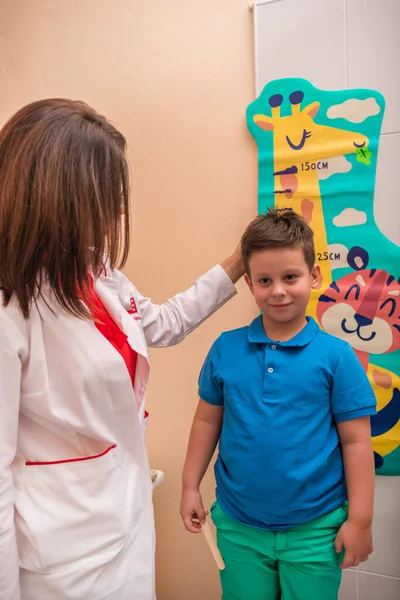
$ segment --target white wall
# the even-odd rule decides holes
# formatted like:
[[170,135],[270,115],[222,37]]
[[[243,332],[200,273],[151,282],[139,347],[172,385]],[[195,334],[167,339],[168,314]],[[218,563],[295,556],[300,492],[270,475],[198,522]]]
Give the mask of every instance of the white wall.
[[[269,0],[255,4],[256,88],[257,96],[268,81],[285,77],[302,77],[308,79],[317,87],[324,89],[342,89],[360,87],[376,89],[383,93],[387,103],[380,144],[375,197],[375,218],[384,235],[400,246],[400,205],[398,183],[400,148],[400,70],[397,58],[400,54],[400,0]],[[376,477],[376,501],[374,527],[375,550],[371,558],[358,569],[345,572],[339,600],[400,600],[400,477]]]

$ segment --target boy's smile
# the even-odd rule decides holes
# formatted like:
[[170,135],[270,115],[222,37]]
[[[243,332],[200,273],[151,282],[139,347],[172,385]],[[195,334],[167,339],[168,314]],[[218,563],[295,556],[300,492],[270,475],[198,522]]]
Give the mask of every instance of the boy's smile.
[[311,271],[305,260],[302,247],[259,250],[252,254],[249,261],[250,275],[245,276],[248,285],[255,299],[257,305],[263,313],[263,324],[268,337],[285,341],[281,338],[289,339],[298,333],[306,324],[305,313],[310,298],[311,290],[318,287],[320,276],[320,269],[318,265],[314,266]]

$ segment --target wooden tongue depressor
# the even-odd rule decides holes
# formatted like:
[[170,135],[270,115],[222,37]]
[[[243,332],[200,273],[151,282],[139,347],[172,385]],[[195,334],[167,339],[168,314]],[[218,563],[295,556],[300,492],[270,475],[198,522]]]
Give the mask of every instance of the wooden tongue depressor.
[[219,570],[225,570],[225,564],[223,559],[218,548],[215,538],[211,530],[208,519],[206,518],[205,522],[201,524],[202,532],[203,532],[212,554]]

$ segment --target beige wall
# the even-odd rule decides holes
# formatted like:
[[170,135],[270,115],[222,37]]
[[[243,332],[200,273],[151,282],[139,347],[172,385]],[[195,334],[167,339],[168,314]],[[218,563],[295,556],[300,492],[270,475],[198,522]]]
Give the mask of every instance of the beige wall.
[[[179,291],[234,248],[243,228],[257,211],[256,190],[257,177],[255,148],[245,126],[245,108],[253,98],[252,18],[245,0],[0,0],[0,123],[27,102],[43,97],[62,96],[83,99],[111,118],[127,137],[133,172],[134,236],[127,273],[143,293],[160,302]],[[179,519],[180,474],[191,420],[196,402],[196,382],[199,368],[211,343],[221,330],[245,324],[256,314],[248,294],[244,293],[232,301],[177,348],[152,351],[153,374],[148,402],[151,413],[148,442],[152,466],[164,470],[166,481],[155,493],[157,549],[158,600],[217,600],[219,596],[218,576],[203,539],[185,533]],[[213,480],[210,472],[204,485],[204,496],[208,503],[213,498]]]

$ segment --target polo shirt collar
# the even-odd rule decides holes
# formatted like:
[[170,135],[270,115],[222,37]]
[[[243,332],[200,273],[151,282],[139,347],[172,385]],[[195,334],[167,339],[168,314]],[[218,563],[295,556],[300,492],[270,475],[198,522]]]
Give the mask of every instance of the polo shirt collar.
[[307,323],[303,329],[290,340],[283,342],[278,342],[275,340],[271,340],[265,333],[262,321],[262,315],[253,320],[248,329],[248,338],[251,343],[263,343],[267,344],[273,342],[285,347],[299,347],[304,346],[310,343],[320,330],[319,326],[312,317],[306,317]]

